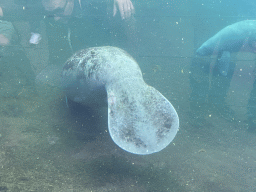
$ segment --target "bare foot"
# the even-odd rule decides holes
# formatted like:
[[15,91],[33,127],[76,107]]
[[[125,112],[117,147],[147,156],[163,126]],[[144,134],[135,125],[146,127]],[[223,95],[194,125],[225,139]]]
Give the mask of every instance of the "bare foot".
[[1,7],[0,8],[0,17],[3,17],[3,11]]
[[129,0],[114,0],[113,16],[115,16],[117,12],[117,6],[118,6],[120,14],[122,19],[126,19],[130,17],[131,17],[131,16],[134,12],[134,7],[131,1]]
[[3,46],[10,44],[9,43],[8,37],[7,39],[3,34],[0,34],[0,45]]

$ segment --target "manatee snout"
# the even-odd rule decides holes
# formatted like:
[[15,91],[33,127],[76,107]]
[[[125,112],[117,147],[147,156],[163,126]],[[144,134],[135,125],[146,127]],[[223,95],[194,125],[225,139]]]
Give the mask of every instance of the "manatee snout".
[[209,50],[207,46],[202,45],[202,46],[197,49],[196,51],[196,55],[201,56],[206,56],[211,54],[212,52],[213,51]]

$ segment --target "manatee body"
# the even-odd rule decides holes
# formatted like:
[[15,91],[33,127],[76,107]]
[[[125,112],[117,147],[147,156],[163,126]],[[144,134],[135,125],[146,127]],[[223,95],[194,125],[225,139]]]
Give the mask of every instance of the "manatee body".
[[226,27],[202,44],[202,46],[197,49],[196,54],[202,56],[214,55],[218,54],[218,60],[217,65],[221,74],[224,76],[226,76],[228,72],[230,60],[230,53],[235,52],[243,51],[250,52],[256,52],[256,20],[244,20],[228,26]]
[[66,92],[66,96],[73,101],[81,103],[85,105],[102,105],[106,100],[108,104],[108,128],[110,135],[115,143],[124,150],[136,154],[150,154],[162,150],[174,139],[179,127],[179,119],[177,113],[171,103],[158,91],[154,88],[146,84],[143,79],[141,70],[135,60],[127,53],[123,50],[115,47],[106,46],[108,47],[95,47],[82,50],[74,54],[64,65],[62,75],[62,83]]

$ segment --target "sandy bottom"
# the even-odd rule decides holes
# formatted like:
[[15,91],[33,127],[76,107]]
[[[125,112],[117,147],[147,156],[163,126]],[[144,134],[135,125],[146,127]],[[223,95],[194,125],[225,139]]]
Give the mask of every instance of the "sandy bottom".
[[[193,191],[197,192],[204,191],[224,192],[243,191],[256,191],[256,158],[255,143],[256,135],[247,131],[245,122],[236,121],[223,112],[206,103],[204,107],[200,107],[191,101],[177,108],[180,118],[180,130],[172,143],[165,149],[158,153],[145,156],[133,155],[122,150],[113,143],[107,130],[107,108],[95,110],[81,107],[74,111],[67,107],[64,94],[60,89],[46,85],[40,86],[29,80],[16,68],[12,70],[8,63],[4,63],[1,70],[0,137],[0,192],[37,191],[69,192],[74,191],[80,192],[127,191],[139,192],[148,191]],[[145,71],[145,79],[161,77],[152,66],[151,74]]]

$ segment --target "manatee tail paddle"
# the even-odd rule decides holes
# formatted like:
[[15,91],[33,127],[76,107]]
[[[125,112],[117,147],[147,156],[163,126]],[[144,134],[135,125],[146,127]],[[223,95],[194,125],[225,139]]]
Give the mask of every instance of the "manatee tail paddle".
[[179,127],[179,119],[177,113],[171,103],[158,91],[154,88],[147,85],[144,81],[139,83],[135,83],[130,80],[126,82],[112,84],[106,87],[108,98],[108,126],[111,137],[116,144],[123,149],[131,153],[144,155],[157,152],[163,149],[174,139]]

